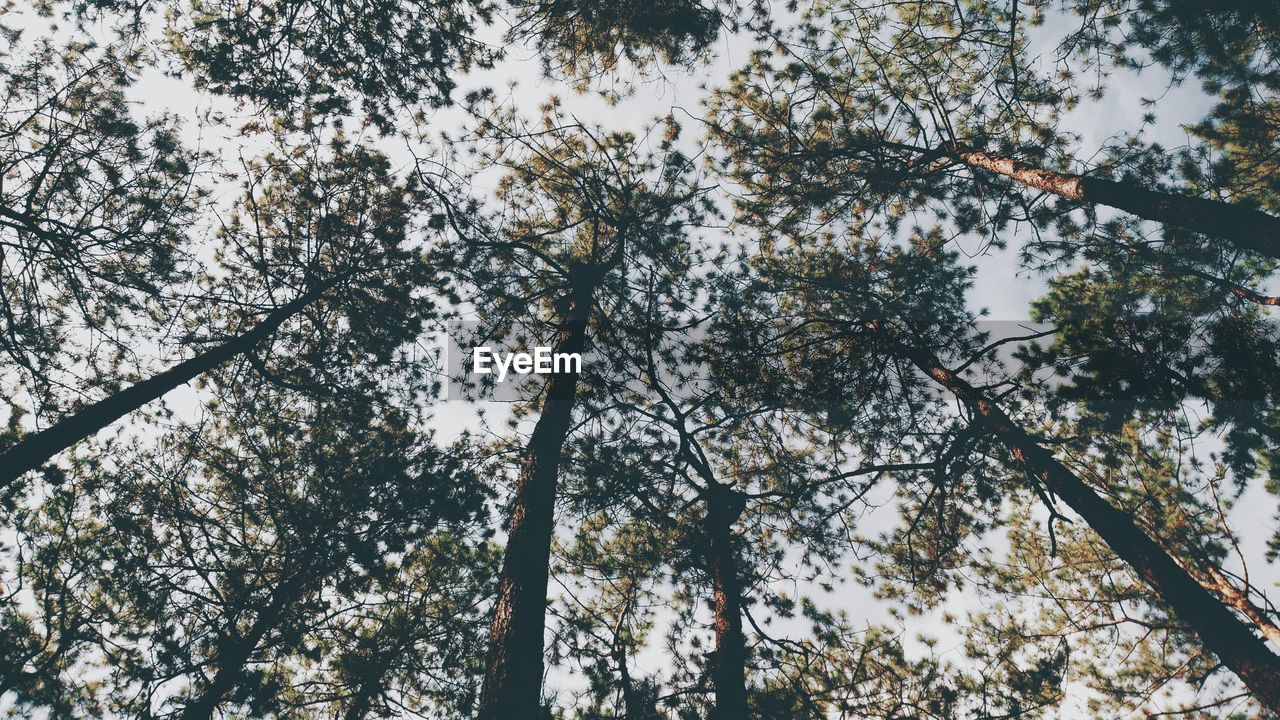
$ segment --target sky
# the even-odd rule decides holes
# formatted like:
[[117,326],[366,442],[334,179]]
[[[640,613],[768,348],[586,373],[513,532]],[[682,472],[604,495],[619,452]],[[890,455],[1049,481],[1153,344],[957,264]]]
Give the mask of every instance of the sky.
[[[709,85],[716,85],[746,61],[750,43],[742,37],[724,37],[716,43],[711,61],[691,68],[664,68],[662,77],[636,83],[634,94],[614,104],[594,94],[576,94],[560,82],[545,78],[536,48],[516,46],[495,69],[463,77],[458,93],[488,85],[510,93],[516,105],[533,109],[552,96],[559,96],[571,114],[609,129],[641,129],[646,122],[670,112],[697,118]],[[233,127],[203,125],[197,120],[209,111],[235,117],[242,113],[231,101],[196,90],[188,78],[153,70],[140,77],[130,95],[139,113],[167,112],[184,119],[188,142],[216,149],[229,163],[241,152],[252,156],[255,142],[236,135]],[[1023,240],[1016,228],[1005,238],[1009,249],[976,254],[981,242],[973,238],[960,241],[961,251],[970,255],[978,273],[968,299],[972,310],[986,309],[992,321],[1027,322],[1031,302],[1045,290],[1045,278],[1021,270],[1015,253]],[[1158,69],[1141,74],[1118,70],[1108,83],[1108,92],[1099,101],[1084,101],[1068,115],[1065,124],[1081,135],[1080,157],[1087,157],[1121,132],[1131,130],[1146,111],[1140,100],[1168,82]],[[1193,81],[1171,89],[1161,102],[1157,121],[1146,129],[1148,139],[1173,147],[1189,142],[1184,126],[1201,118],[1212,102]],[[1256,486],[1246,494],[1234,516],[1237,527],[1253,528],[1244,535],[1246,552],[1256,572],[1261,570],[1266,537],[1274,530],[1274,500]],[[826,602],[870,623],[886,619],[886,608],[862,589],[847,587],[825,597]],[[934,613],[911,621],[910,630],[943,636],[942,648],[952,648],[958,641],[941,619],[941,612],[976,608],[982,598],[958,596]],[[436,407],[434,424],[443,435],[476,426],[476,406],[456,400]],[[1043,67],[1052,64],[1053,19],[1032,44]],[[193,412],[198,397],[190,387],[170,393],[165,402],[180,412]],[[466,117],[457,109],[440,111],[431,121],[438,130],[460,128]],[[413,157],[403,141],[386,138],[376,142],[407,168]],[[549,690],[569,695],[579,687],[578,681],[554,670],[548,678]],[[659,673],[664,666],[662,648],[655,646],[639,658],[643,669]],[[503,403],[484,403],[492,427],[500,429],[510,407]],[[867,532],[895,521],[891,507],[868,519]],[[696,121],[685,122],[689,136],[698,136]],[[225,188],[229,199],[238,191],[233,182]],[[1069,703],[1061,716],[1073,717]],[[1075,696],[1070,703],[1082,703],[1083,696]],[[42,21],[29,19],[34,27]]]

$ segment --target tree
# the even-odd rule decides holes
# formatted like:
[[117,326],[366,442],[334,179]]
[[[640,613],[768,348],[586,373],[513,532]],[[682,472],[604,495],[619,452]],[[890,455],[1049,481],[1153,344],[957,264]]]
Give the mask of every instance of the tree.
[[150,43],[153,24],[164,29],[158,48],[192,76],[197,87],[251,103],[278,122],[302,128],[356,114],[387,134],[452,103],[458,76],[473,69],[489,69],[504,56],[506,47],[483,37],[500,18],[508,23],[507,45],[533,42],[544,55],[546,68],[573,78],[583,89],[625,60],[642,69],[660,63],[688,63],[710,44],[733,9],[731,3],[703,5],[699,0],[670,0],[641,14],[625,3],[600,4],[568,0],[423,0],[346,5],[322,0],[288,0],[243,4],[215,0],[189,4],[159,0],[68,0],[66,13],[79,24],[106,22],[131,43]]
[[[903,220],[939,221],[939,231],[956,238],[977,229],[999,245],[1011,223],[1027,222],[1034,236],[1022,256],[1038,271],[1084,261],[1094,266],[1064,278],[1038,319],[1058,322],[1063,337],[1047,354],[1031,354],[1038,363],[1076,370],[1062,397],[1092,403],[1077,429],[1099,445],[1134,413],[1142,424],[1168,421],[1182,403],[1206,400],[1221,414],[1212,423],[1232,433],[1232,465],[1244,477],[1272,454],[1268,413],[1235,398],[1243,387],[1264,398],[1270,391],[1271,332],[1259,313],[1273,302],[1264,289],[1272,264],[1270,216],[1253,208],[1270,202],[1262,185],[1233,181],[1231,163],[1214,157],[1215,145],[1175,154],[1133,138],[1110,149],[1101,172],[1122,178],[1098,182],[1067,170],[1071,137],[1056,131],[1058,111],[1077,101],[1070,75],[1051,82],[1019,67],[1020,47],[1014,40],[997,46],[998,13],[991,8],[949,9],[933,3],[909,3],[890,14],[847,5],[817,14],[813,27],[776,43],[786,60],[776,67],[762,55],[716,100],[714,132],[730,151],[725,165],[746,185],[741,215],[763,229],[767,239],[795,241],[813,231],[899,237]],[[1183,564],[1190,593],[1219,606],[1218,617],[1243,627],[1266,632],[1270,620],[1238,600],[1248,593],[1180,554],[1187,548],[1168,546],[1162,552]],[[1186,14],[1162,17],[1174,33],[1151,32],[1145,42],[1192,38],[1223,17],[1266,22],[1230,7],[1207,13],[1199,31]],[[1271,55],[1251,47],[1252,38],[1237,43],[1236,76],[1255,90],[1265,85],[1265,71],[1251,75],[1250,62],[1264,68]],[[905,346],[943,348],[965,368],[974,357],[910,326]],[[1157,234],[1123,216],[1109,217],[1087,206],[1100,201],[1165,224]],[[1222,77],[1222,57],[1206,49],[1185,67]],[[1021,189],[1033,188],[1085,203],[1082,214],[1076,201],[1047,207]],[[1073,414],[1066,402],[1046,401],[1059,419]],[[1119,516],[1096,519],[1107,530],[1124,523]],[[1270,662],[1268,649],[1254,641],[1260,663]],[[1266,679],[1251,685],[1265,705]],[[914,365],[928,372],[929,358],[916,356]],[[1154,318],[1134,317],[1152,306],[1159,309]],[[847,277],[827,278],[836,293]],[[1204,195],[1205,202],[1182,199],[1182,193]],[[1218,162],[1216,175],[1198,167]],[[1252,217],[1263,226],[1246,233]],[[849,36],[863,41],[851,52]],[[1201,628],[1202,641],[1216,634]],[[1141,5],[1156,14],[1156,2]]]
[[[759,711],[753,698],[765,675],[753,659],[760,652],[787,653],[792,640],[764,635],[766,617],[792,617],[796,601],[776,594],[769,582],[823,577],[850,555],[855,541],[842,530],[854,522],[861,501],[883,476],[936,469],[936,463],[907,461],[922,430],[910,415],[881,415],[880,397],[845,404],[814,396],[810,406],[789,396],[783,382],[751,382],[774,371],[771,351],[739,340],[738,332],[750,333],[773,308],[743,289],[737,256],[724,249],[709,256],[693,244],[685,272],[659,277],[612,309],[605,383],[586,401],[591,408],[566,460],[566,494],[583,522],[567,567],[578,572],[588,598],[595,578],[606,578],[606,590],[628,588],[627,602],[603,615],[617,627],[644,627],[646,612],[635,608],[635,593],[666,582],[678,588],[681,630],[668,641],[674,652],[697,626],[710,626],[712,651],[689,662],[694,668],[663,697],[678,698],[685,713],[696,697],[709,717],[744,717]],[[590,610],[599,606],[571,592],[566,604],[582,607],[586,616],[571,613],[570,638],[611,633],[616,644],[639,639],[602,628]],[[628,712],[632,712],[625,664],[615,658],[612,668],[592,671],[596,678],[613,672]],[[848,374],[849,381],[873,395],[880,379],[870,367],[861,375]],[[701,619],[704,600],[711,619]]]
[[[820,337],[827,327],[829,343],[858,341],[861,347],[879,347],[886,357],[900,359],[955,397],[979,426],[1003,445],[1011,468],[1025,473],[1029,482],[1047,496],[1058,498],[1080,516],[1179,618],[1195,631],[1201,643],[1237,674],[1263,706],[1276,708],[1276,671],[1280,660],[1254,632],[1255,624],[1236,615],[1229,600],[1199,580],[1129,514],[1117,508],[1006,413],[998,402],[942,362],[932,347],[953,354],[945,339],[929,333],[927,324],[936,324],[936,318],[918,312],[915,305],[866,283],[875,276],[856,263],[842,262],[838,255],[820,252],[815,257],[800,251],[794,265],[780,264],[776,288],[791,287],[808,272],[809,280],[794,291],[810,310],[806,311]],[[962,289],[963,285],[950,285],[958,276],[946,267],[947,257],[931,250],[914,266],[926,272],[933,263],[942,277],[932,282],[923,274],[909,274],[915,283]],[[966,368],[983,354],[957,353]],[[803,348],[812,347],[814,337],[801,335]]]
[[[238,385],[226,388],[214,412],[202,425],[179,429],[171,441],[107,474],[88,465],[84,476],[74,475],[19,527],[34,553],[21,571],[37,577],[67,563],[86,571],[55,586],[32,585],[43,610],[29,621],[59,639],[55,646],[8,670],[39,688],[58,681],[80,691],[89,667],[102,666],[106,681],[75,709],[92,715],[99,706],[116,713],[210,719],[220,707],[241,707],[256,714],[324,701],[357,718],[382,705],[383,692],[408,692],[401,702],[465,703],[468,694],[456,653],[478,641],[483,616],[479,609],[487,581],[484,547],[475,545],[478,519],[484,517],[484,492],[457,453],[445,454],[412,429],[410,418],[378,403],[359,406],[350,397],[307,405],[290,392]],[[302,663],[316,664],[334,690],[314,696]],[[81,613],[90,613],[91,633],[61,638],[58,630]],[[377,668],[362,663],[360,643],[332,642],[352,635],[378,647]],[[76,523],[83,542],[62,543],[63,523]],[[56,659],[77,661],[61,673],[36,670]],[[431,677],[432,663],[448,664],[448,674]],[[18,698],[48,705],[28,689]],[[175,694],[171,685],[180,679],[186,688]]]
[[158,49],[191,75],[197,87],[248,102],[295,127],[358,113],[386,132],[394,128],[399,111],[418,113],[448,105],[460,70],[490,67],[501,51],[476,37],[493,18],[494,5],[484,0],[435,0],[369,3],[353,6],[319,0],[288,0],[247,4],[213,1],[190,4],[147,0],[70,0],[65,11],[77,24],[105,23],[130,43],[146,46],[160,37]]
[[6,61],[4,111],[0,124],[0,173],[5,179],[0,199],[0,376],[6,387],[10,425],[29,413],[38,422],[51,422],[101,392],[112,392],[121,382],[120,375],[141,364],[134,349],[159,318],[174,312],[171,290],[189,277],[187,226],[205,205],[202,173],[209,156],[181,145],[177,119],[166,115],[138,119],[125,104],[126,90],[143,61],[121,46],[92,47],[74,42],[62,47],[47,39],[31,43],[28,52]]
[[[370,352],[386,360],[399,344],[422,328],[430,302],[409,294],[428,277],[422,257],[406,246],[413,188],[392,178],[384,156],[338,141],[330,148],[302,145],[290,156],[268,157],[247,184],[243,207],[222,230],[225,270],[240,274],[227,283],[216,277],[206,279],[212,322],[200,324],[197,333],[221,325],[230,329],[190,359],[95,402],[44,429],[22,436],[3,452],[0,486],[6,486],[63,450],[205,372],[236,358],[253,360],[253,351],[287,322],[306,315],[316,330],[337,316],[357,317],[378,306],[390,321],[375,327],[359,322],[357,336],[375,344],[361,348],[336,346],[330,352]],[[283,382],[323,388],[327,365],[337,355],[312,355],[311,368],[297,375],[254,362],[256,369]],[[255,312],[265,313],[261,320],[252,319]]]
[[[991,563],[978,563],[972,576],[995,597],[1020,597],[1017,605],[990,603],[979,622],[993,638],[1059,638],[1070,647],[1069,681],[1089,688],[1086,704],[1091,715],[1100,717],[1131,713],[1177,712],[1191,716],[1216,717],[1242,712],[1263,713],[1248,691],[1169,608],[1151,595],[1144,583],[1085,526],[1058,523],[1051,542],[1039,514],[1022,506],[1005,519],[1010,550]],[[1168,466],[1186,458],[1187,444],[1166,462],[1146,463],[1143,471],[1125,473],[1137,481],[1125,482],[1112,497],[1150,530],[1154,530],[1150,511],[1167,508],[1172,516],[1162,518],[1166,539],[1173,532],[1197,537],[1203,533],[1212,548],[1221,532],[1219,512],[1225,510],[1226,499],[1218,494],[1222,507],[1213,503],[1213,492],[1204,506],[1186,501],[1193,483]],[[1219,480],[1208,476],[1203,484],[1212,491]],[[1153,502],[1168,497],[1179,498],[1177,504]],[[1150,446],[1141,450],[1143,454],[1159,448]],[[1227,555],[1235,554],[1227,543]]]
[[[552,346],[557,353],[589,352],[592,332],[608,317],[611,304],[628,293],[636,267],[664,263],[685,230],[699,221],[699,192],[688,180],[688,160],[673,149],[671,136],[650,154],[643,153],[637,137],[622,133],[602,133],[563,116],[551,106],[541,129],[524,129],[513,116],[497,113],[483,117],[478,137],[494,143],[488,161],[508,170],[496,196],[505,211],[492,227],[451,206],[441,220],[458,235],[441,264],[455,271],[457,283],[475,293],[477,308],[486,319],[478,338]],[[575,421],[580,382],[578,368],[552,374],[533,397],[541,413],[520,455],[507,531],[507,544],[490,635],[486,677],[479,710],[479,718],[534,717],[540,702],[548,571],[563,446]]]
[[[1013,222],[1028,222],[1033,229],[1052,227],[1069,236],[1080,232],[1064,220],[1070,210],[1084,206],[1092,219],[1100,206],[1115,208],[1138,218],[1162,223],[1186,245],[1189,232],[1224,239],[1237,248],[1273,260],[1280,256],[1280,219],[1257,206],[1272,207],[1263,187],[1246,179],[1257,174],[1249,159],[1215,156],[1214,147],[1230,151],[1231,123],[1267,115],[1255,97],[1252,108],[1219,108],[1226,125],[1207,121],[1200,130],[1209,143],[1177,154],[1143,143],[1139,133],[1110,148],[1084,172],[1073,171],[1072,135],[1058,127],[1062,111],[1074,108],[1083,92],[1066,79],[1042,77],[1025,69],[1024,41],[1002,39],[1002,18],[992,6],[963,10],[951,4],[921,0],[887,10],[844,3],[817,12],[801,31],[774,39],[782,64],[761,53],[718,94],[712,107],[713,132],[730,152],[724,163],[746,187],[743,209],[786,230],[798,223],[825,223],[850,208],[866,223],[881,215],[891,226],[911,211],[926,209],[954,222],[961,233],[980,229],[1000,244],[999,232]],[[1269,134],[1255,124],[1239,138],[1261,152]],[[1044,194],[1063,200],[1055,208],[1044,207]],[[1165,162],[1152,167],[1152,156],[1164,156]]]
[[625,1],[587,2],[580,0],[512,0],[511,4],[516,20],[509,38],[537,38],[542,51],[545,72],[573,81],[577,89],[588,89],[592,82],[607,75],[618,75],[624,62],[641,69],[663,64],[689,64],[719,36],[722,24],[729,24],[736,9],[733,3],[712,2],[707,4],[694,0],[664,0],[641,8]]
[[[210,717],[229,705],[257,713],[322,705],[359,718],[397,704],[463,706],[473,703],[478,659],[464,652],[478,643],[493,556],[480,523],[489,514],[465,442],[445,452],[421,428],[433,368],[407,357],[430,315],[430,300],[413,294],[430,279],[422,255],[408,244],[411,185],[393,179],[385,157],[339,139],[330,145],[304,144],[255,166],[241,209],[222,227],[220,268],[205,278],[207,292],[187,321],[194,330],[223,325],[233,334],[260,308],[329,278],[359,279],[326,288],[324,298],[291,307],[287,318],[230,361],[209,367],[201,391],[206,413],[137,451],[117,442],[108,462],[94,461],[95,445],[82,445],[49,484],[11,512],[19,542],[8,557],[14,594],[5,607],[5,626],[19,650],[4,678],[24,705],[80,712]],[[103,683],[86,682],[96,667],[105,669]],[[374,326],[361,320],[374,312],[389,319]]]
[[[0,378],[7,402],[0,439],[0,702],[9,713],[72,717],[454,717],[607,720],[1050,717],[1082,687],[1094,715],[1280,713],[1280,622],[1230,513],[1260,483],[1280,489],[1280,335],[1272,320],[1279,221],[1277,12],[1253,3],[1144,0],[822,2],[773,16],[756,0],[662,0],[642,8],[617,0],[408,0],[404,2],[43,0],[1,24],[6,112],[0,115]],[[700,63],[726,31],[750,58],[703,106],[709,144],[691,143],[671,114],[632,134],[582,122],[558,98],[535,110],[471,85],[519,45],[541,60],[544,79],[615,101],[668,66]],[[457,326],[456,345],[583,356],[543,378],[451,377],[470,401],[494,392],[516,397],[504,430],[475,442],[464,415],[495,431],[477,402],[433,416],[441,369],[417,350]],[[1186,147],[1152,143],[1146,129],[1186,109],[1155,96],[1124,133],[1087,148],[1070,112],[1118,88],[1126,72],[1148,89],[1198,79],[1213,109],[1185,119]],[[989,338],[970,304],[975,273],[957,257],[973,239],[1046,284],[1026,337]],[[141,113],[134,84],[163,74],[211,97],[198,129],[236,137],[210,149],[172,117]],[[438,140],[443,152],[400,167],[394,159]],[[946,626],[936,638],[914,632],[926,612]],[[544,690],[548,664],[573,678]],[[461,134],[435,123],[462,114]]]
[[1239,247],[1273,259],[1280,259],[1280,218],[1259,210],[1218,200],[1150,190],[1135,180],[1124,182],[1055,171],[1021,162],[1014,158],[957,146],[938,148],[913,148],[894,143],[893,149],[915,152],[925,161],[940,159],[960,163],[972,170],[997,174],[1027,187],[1056,195],[1067,200],[1107,206],[1125,211],[1139,218],[1160,222],[1174,227],[1227,239]]
[[[1280,18],[1274,7],[1245,2],[1206,3],[1193,0],[1123,0],[1098,4],[1094,12],[1082,12],[1083,7],[1073,0],[1068,0],[1060,6],[1080,18],[1078,28],[1065,36],[1059,51],[1063,55],[1073,54],[1091,69],[1100,61],[1109,60],[1120,66],[1140,69],[1154,62],[1166,67],[1178,80],[1193,74],[1199,77],[1210,92],[1231,87],[1253,87],[1273,90],[1280,89],[1280,59],[1273,54]],[[1132,51],[1135,46],[1149,52],[1147,59]]]
[[[667,526],[656,527],[642,520],[618,525],[602,514],[585,518],[575,528],[576,541],[561,549],[551,572],[564,592],[564,599],[549,606],[555,632],[549,648],[549,664],[581,673],[589,682],[588,691],[565,710],[578,718],[620,718],[626,720],[663,720],[664,715],[661,679],[653,673],[642,671],[638,655],[648,642],[655,627],[655,611],[665,603],[657,587],[662,574],[654,572],[666,559],[671,541]],[[577,505],[575,471],[566,472],[566,496],[571,504]]]
[[[933,660],[907,661],[891,630],[869,629],[865,641],[845,617],[823,610],[805,594],[795,597],[776,588],[835,586],[847,581],[844,563],[861,552],[894,552],[856,537],[857,527],[886,478],[893,478],[901,497],[924,507],[904,508],[907,544],[918,540],[919,561],[959,567],[966,562],[950,534],[957,506],[973,500],[967,486],[990,482],[967,459],[977,434],[951,423],[917,382],[897,383],[877,357],[854,355],[842,365],[810,366],[804,348],[777,342],[808,322],[775,304],[775,289],[753,281],[727,250],[695,263],[690,268],[718,268],[675,277],[679,283],[639,295],[612,317],[639,317],[622,336],[611,336],[609,383],[585,401],[601,410],[588,412],[566,458],[564,493],[580,523],[576,541],[564,555],[562,663],[580,667],[592,680],[590,705],[577,704],[580,717],[644,717],[655,707],[645,689],[658,682],[658,706],[680,717],[764,717],[895,716],[907,696],[918,711],[942,718],[972,704],[1029,714],[1056,701],[1065,655],[1057,645],[1022,667],[1014,647],[1035,644],[1017,640],[991,658],[990,686]],[[640,652],[655,620],[654,605],[677,610],[665,651],[691,667],[636,680],[625,659]],[[850,262],[880,266],[889,281],[919,291],[919,286],[872,246]],[[768,630],[772,622],[809,621],[810,635]],[[712,638],[708,653],[695,638],[708,627]],[[919,578],[920,594],[938,596],[935,586]],[[827,377],[834,377],[847,392],[830,393]],[[656,593],[666,585],[675,586],[665,603]],[[1004,489],[986,488],[987,506]]]

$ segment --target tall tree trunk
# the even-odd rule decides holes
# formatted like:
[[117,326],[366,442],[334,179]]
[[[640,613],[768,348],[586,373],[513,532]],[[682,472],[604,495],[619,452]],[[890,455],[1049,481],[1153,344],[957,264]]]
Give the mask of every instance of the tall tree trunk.
[[336,283],[336,279],[322,285],[273,311],[254,327],[238,336],[215,346],[171,368],[87,406],[47,428],[27,435],[0,455],[0,489],[7,487],[23,474],[38,468],[58,453],[101,430],[115,421],[238,355],[247,352],[277,329],[282,323],[316,300]]
[[[1017,182],[1067,199],[1112,207],[1142,218],[1229,240],[1238,247],[1280,260],[1280,218],[1262,211],[1216,200],[1150,190],[1135,184],[1059,172],[1039,167],[1010,158],[962,148],[949,148],[935,151],[923,151],[928,155],[953,158],[969,167],[1007,177]],[[890,144],[904,149],[909,146]]]
[[707,513],[706,517],[711,569],[714,587],[714,617],[715,651],[712,676],[715,692],[715,704],[708,720],[747,720],[748,708],[745,676],[746,648],[743,627],[743,604],[741,578],[734,546],[732,527],[744,510],[744,497],[724,485],[711,484],[706,495]]
[[[554,528],[554,511],[562,449],[571,424],[579,376],[577,372],[549,375],[542,412],[529,440],[518,477],[505,554],[499,578],[497,603],[490,630],[485,676],[477,714],[478,720],[535,720],[539,709],[544,650],[544,632],[550,551]],[[556,352],[581,353],[585,346],[588,320],[598,279],[577,285],[567,301],[558,332]]]
[[942,364],[934,354],[893,341],[890,347],[955,396],[980,419],[1011,453],[1015,463],[1073,509],[1146,584],[1164,602],[1200,637],[1201,643],[1238,676],[1262,705],[1280,713],[1280,659],[1250,627],[1173,559],[1130,515],[1111,505],[1021,428],[994,402]]

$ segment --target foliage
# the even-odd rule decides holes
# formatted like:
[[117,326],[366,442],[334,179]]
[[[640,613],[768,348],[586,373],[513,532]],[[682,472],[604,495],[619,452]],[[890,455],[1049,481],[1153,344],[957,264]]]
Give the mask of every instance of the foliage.
[[[138,389],[151,394],[51,452],[0,496],[0,711],[14,717],[329,718],[469,717],[489,707],[496,645],[520,637],[501,661],[534,669],[525,716],[568,719],[1270,717],[1280,713],[1280,648],[1263,645],[1245,670],[1176,594],[1276,645],[1280,618],[1267,593],[1280,540],[1261,521],[1280,488],[1280,341],[1274,316],[1280,138],[1276,9],[1245,0],[821,0],[811,3],[537,0],[40,1],[0,6],[0,399],[0,453]],[[572,341],[583,347],[583,370],[495,385],[493,376],[448,376],[433,344],[518,350]],[[674,88],[665,72],[702,73],[723,59],[736,69],[702,87],[700,99],[612,125],[560,89],[622,101],[645,82]],[[972,298],[1014,272],[1037,288],[1024,336],[995,333]],[[503,96],[484,84],[529,54],[553,95],[533,107],[527,87]],[[1100,141],[1078,119],[1138,86],[1142,110]],[[195,119],[145,111],[169,98],[140,98],[166,82],[188,86],[212,112]],[[541,585],[513,600],[511,577],[545,564],[551,572],[544,627]],[[1177,119],[1187,140],[1174,148],[1151,139]],[[184,376],[177,369],[226,346],[235,348]],[[1193,108],[1166,91],[1183,83],[1199,95]],[[1186,216],[1198,208],[1224,221],[1221,228]],[[1245,243],[1225,225],[1263,229]],[[441,382],[464,389],[439,405]]]

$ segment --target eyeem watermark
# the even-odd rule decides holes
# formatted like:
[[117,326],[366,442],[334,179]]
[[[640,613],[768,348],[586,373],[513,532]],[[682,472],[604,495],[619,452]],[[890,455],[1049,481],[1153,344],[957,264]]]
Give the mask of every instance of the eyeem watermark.
[[582,354],[554,352],[551,347],[539,346],[533,348],[533,352],[513,352],[507,353],[494,350],[487,346],[472,347],[472,372],[476,374],[497,374],[496,381],[502,383],[510,372],[518,375],[541,374],[580,373],[582,368]]
[[[608,357],[619,350],[600,340],[578,353],[557,352],[554,346],[536,345],[551,339],[512,332],[505,336],[493,334],[476,321],[460,321],[443,328],[433,347],[422,346],[425,356],[418,362],[430,362],[439,380],[439,400],[515,402],[533,397],[545,387],[546,376],[583,372],[607,374],[611,382],[637,383],[637,393],[642,391],[648,368],[633,369],[631,375],[618,361],[626,356]],[[1027,321],[980,321],[965,334],[969,339],[953,349],[941,344],[935,351],[954,367],[963,367],[966,378],[974,384],[1021,383],[1023,373],[1034,373],[1034,383],[1051,387],[1080,382],[1080,376],[1109,370],[1086,367],[1047,365],[1030,367],[1024,364],[1029,356],[1019,351],[1034,343],[1044,348],[1056,340],[1053,326]],[[1153,316],[1116,330],[1117,335],[1125,338],[1155,363],[1169,362],[1204,352],[1204,333],[1170,348],[1160,332],[1147,333],[1143,323],[1159,323],[1161,319]],[[658,366],[657,375],[671,393],[696,392],[699,382],[710,377],[710,369],[691,364],[680,356],[680,366]],[[890,362],[885,349],[872,346],[848,350],[848,362]],[[671,340],[682,344],[706,343],[700,328],[693,328]],[[971,354],[981,349],[981,362],[975,362]],[[1111,400],[1123,401],[1122,391]]]

